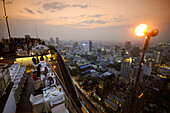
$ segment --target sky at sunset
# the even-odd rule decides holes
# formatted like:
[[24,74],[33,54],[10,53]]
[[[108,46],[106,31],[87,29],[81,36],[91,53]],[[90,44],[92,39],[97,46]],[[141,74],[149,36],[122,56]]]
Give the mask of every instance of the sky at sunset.
[[[12,37],[24,37],[24,35],[28,34],[32,37],[36,37],[35,28],[36,23],[39,38],[46,39],[48,40],[51,36],[52,38],[59,37],[60,40],[108,40],[119,41],[136,40],[143,39],[136,37],[134,31],[135,27],[139,24],[144,23],[148,25],[150,29],[158,28],[159,34],[152,40],[170,41],[170,0],[6,0],[6,5],[7,13],[9,17],[9,23]],[[0,0],[0,36],[3,36],[7,38],[7,30],[5,22],[3,8],[3,4],[2,0]]]

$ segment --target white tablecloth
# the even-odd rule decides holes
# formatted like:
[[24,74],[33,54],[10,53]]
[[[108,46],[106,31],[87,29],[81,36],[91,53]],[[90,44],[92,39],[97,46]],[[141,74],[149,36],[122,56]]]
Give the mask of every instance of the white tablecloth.
[[47,113],[51,110],[51,105],[50,104],[53,100],[58,99],[56,98],[60,95],[64,95],[63,94],[62,90],[60,93],[59,88],[58,88],[53,87],[45,91],[43,91],[44,99],[45,110],[46,112]]

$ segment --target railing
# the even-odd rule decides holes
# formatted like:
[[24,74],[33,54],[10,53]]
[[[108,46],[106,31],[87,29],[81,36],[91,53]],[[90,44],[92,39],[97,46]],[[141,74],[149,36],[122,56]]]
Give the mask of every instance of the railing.
[[57,62],[59,66],[58,68],[60,68],[62,78],[59,77],[57,73],[54,69],[52,65],[49,63],[51,68],[54,72],[54,73],[56,76],[59,83],[63,88],[67,95],[71,101],[71,102],[75,109],[78,113],[82,113],[83,112],[82,109],[83,107],[86,113],[87,112],[89,111],[86,111],[86,107],[85,109],[81,102],[79,98],[79,96],[75,86],[72,80],[71,75],[69,71],[65,65],[65,64],[62,58],[58,52],[54,47],[50,46],[49,45],[49,49],[55,54],[56,54],[56,58],[54,59],[57,59]]
[[2,68],[0,70],[0,97],[4,95],[2,94],[5,94],[5,90],[10,82],[10,78],[8,68],[8,64],[0,64],[0,65]]
[[75,109],[78,113],[82,113],[73,99],[66,88],[61,80],[56,72],[53,68],[53,67],[49,62],[49,64],[57,79],[59,83],[63,88],[63,89],[66,94],[70,99]]

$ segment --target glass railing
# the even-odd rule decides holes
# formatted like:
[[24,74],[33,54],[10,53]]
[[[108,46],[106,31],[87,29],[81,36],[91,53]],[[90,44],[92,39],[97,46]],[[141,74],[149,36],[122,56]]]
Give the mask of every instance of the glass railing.
[[51,56],[53,57],[51,61],[47,63],[52,70],[57,79],[57,85],[61,85],[62,86],[64,91],[66,95],[66,105],[68,106],[66,106],[69,111],[75,113],[73,112],[83,113],[81,112],[86,113],[88,113],[87,109],[85,107],[82,103],[80,99],[75,86],[72,80],[71,75],[69,71],[65,65],[65,64],[62,58],[58,52],[54,47],[50,46],[49,48],[52,54]]
[[71,113],[75,113],[76,112],[81,113],[81,111],[72,97],[66,88],[64,84],[60,78],[59,77],[57,73],[54,69],[52,65],[51,66],[50,62],[48,62],[49,65],[52,70],[51,70],[54,74],[56,77],[57,82],[56,80],[57,87],[58,86],[62,86],[63,90],[65,94],[65,98],[66,100],[65,101],[66,107]]

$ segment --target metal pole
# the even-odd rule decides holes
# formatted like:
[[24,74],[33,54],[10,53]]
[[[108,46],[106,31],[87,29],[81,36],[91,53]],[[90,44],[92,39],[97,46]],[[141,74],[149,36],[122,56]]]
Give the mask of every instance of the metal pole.
[[131,112],[133,101],[134,103],[135,96],[134,98],[136,91],[136,89],[140,75],[142,64],[144,60],[144,56],[148,46],[150,39],[149,35],[148,37],[145,38],[144,46],[143,47],[143,51],[141,59],[139,66],[139,67],[136,79],[135,84],[133,91],[131,100],[130,105],[129,113],[133,113],[135,111],[132,110]]
[[38,39],[38,35],[37,28],[36,24],[35,24],[36,36]]
[[10,39],[11,38],[9,26],[8,21],[8,17],[6,13],[5,2],[5,0],[3,0],[3,3],[5,16],[4,16],[6,20],[7,27],[9,38]]

